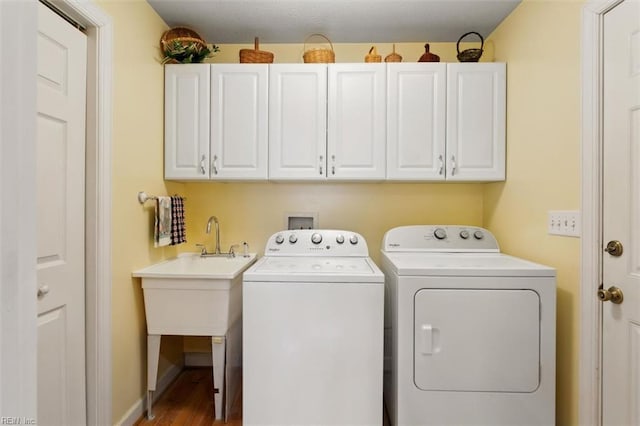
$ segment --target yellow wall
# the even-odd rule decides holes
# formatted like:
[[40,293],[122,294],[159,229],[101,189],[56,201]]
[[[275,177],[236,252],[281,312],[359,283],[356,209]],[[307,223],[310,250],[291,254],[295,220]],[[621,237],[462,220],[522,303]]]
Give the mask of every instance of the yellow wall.
[[525,0],[494,32],[490,38],[495,46],[495,60],[507,62],[507,182],[486,185],[484,201],[484,225],[495,233],[505,252],[537,261],[557,268],[557,425],[576,425],[578,421],[579,280],[579,239],[546,235],[547,210],[578,210],[580,206],[579,160],[580,146],[580,31],[581,1],[547,1]]
[[[154,48],[166,26],[145,1],[133,0],[124,2],[103,0],[97,4],[112,17],[114,28],[112,167],[112,226],[113,230],[112,273],[112,336],[113,400],[112,415],[115,423],[144,396],[146,389],[146,327],[140,282],[131,278],[132,271],[176,254],[176,249],[155,249],[152,245],[153,203],[141,207],[136,198],[137,192],[143,190],[151,194],[166,194],[180,191],[183,185],[163,182],[163,67],[158,63],[159,50]],[[162,371],[171,363],[181,363],[182,340],[164,339]]]

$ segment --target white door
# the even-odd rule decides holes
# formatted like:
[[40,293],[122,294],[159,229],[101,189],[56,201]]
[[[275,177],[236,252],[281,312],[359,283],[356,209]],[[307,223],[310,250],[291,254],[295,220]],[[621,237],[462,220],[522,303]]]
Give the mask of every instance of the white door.
[[388,76],[387,93],[388,100],[387,115],[387,180],[444,180],[445,176],[444,164],[445,158],[446,68],[445,63],[389,63],[387,71]]
[[446,175],[447,180],[466,181],[497,181],[505,179],[505,157],[506,147],[505,143],[506,121],[506,63],[456,63],[458,64],[447,64],[447,148]]
[[623,301],[619,305],[608,301],[603,304],[603,329],[602,376],[603,422],[604,426],[623,425],[640,425],[640,1],[626,0],[604,15],[603,132],[604,143],[603,182],[603,241],[606,246],[609,241],[619,240],[623,248],[621,256],[603,252],[603,285],[605,289],[615,286],[623,292]]
[[84,235],[85,100],[86,62],[86,36],[39,3],[38,25],[37,130],[37,277],[39,289],[38,302],[38,425],[80,425],[86,423],[85,381]]
[[328,179],[371,180],[380,180],[385,178],[386,161],[385,156],[386,124],[386,64],[328,64],[328,135],[327,139],[328,165]]
[[268,149],[268,64],[211,64],[211,120],[210,124],[211,140],[211,179],[231,180],[236,179],[267,180]]
[[327,64],[274,64],[269,67],[269,178],[279,180],[293,179],[298,180],[324,180],[326,176],[326,116],[327,94]]
[[209,158],[210,82],[210,64],[171,64],[165,66],[165,179],[202,180],[209,180]]

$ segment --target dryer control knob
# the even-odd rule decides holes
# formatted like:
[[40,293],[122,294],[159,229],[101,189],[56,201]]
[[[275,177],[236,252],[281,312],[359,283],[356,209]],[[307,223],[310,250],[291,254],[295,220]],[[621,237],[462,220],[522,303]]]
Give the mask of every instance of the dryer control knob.
[[446,232],[443,228],[436,228],[434,232],[434,235],[438,240],[442,240],[446,238],[447,237]]
[[349,238],[349,242],[353,245],[356,245],[358,243],[358,239],[357,235],[353,235]]
[[336,237],[336,242],[339,244],[343,244],[345,240],[344,236],[342,234],[338,234]]
[[484,237],[484,235],[482,231],[475,231],[474,234],[474,238],[478,240],[482,240]]
[[284,237],[281,235],[277,235],[275,238],[276,245],[277,244],[282,244],[284,241]]
[[468,239],[470,235],[468,231],[466,230],[462,230],[459,235],[462,239]]
[[320,244],[322,241],[322,235],[319,233],[313,233],[311,237],[311,242],[314,244]]
[[291,244],[295,244],[298,240],[297,236],[295,234],[291,234],[289,237],[289,241]]

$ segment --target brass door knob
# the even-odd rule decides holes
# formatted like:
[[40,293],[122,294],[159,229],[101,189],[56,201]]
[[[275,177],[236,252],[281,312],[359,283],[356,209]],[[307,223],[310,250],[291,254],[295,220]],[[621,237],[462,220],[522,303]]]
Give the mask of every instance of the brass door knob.
[[621,289],[615,286],[612,286],[608,289],[600,288],[597,293],[598,298],[603,302],[610,301],[615,304],[621,304],[623,301],[623,294]]
[[616,240],[613,240],[608,242],[607,246],[605,247],[604,251],[613,256],[618,257],[622,255],[623,251],[623,246],[620,241]]

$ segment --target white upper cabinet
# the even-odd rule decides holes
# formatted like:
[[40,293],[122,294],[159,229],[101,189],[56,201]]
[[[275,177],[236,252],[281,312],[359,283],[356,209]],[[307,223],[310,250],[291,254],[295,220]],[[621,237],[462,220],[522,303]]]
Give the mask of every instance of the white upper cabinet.
[[448,180],[465,181],[499,181],[505,179],[505,158],[506,144],[505,140],[506,88],[506,63],[461,63],[447,65],[447,148],[446,171]]
[[370,63],[361,64],[328,64],[328,131],[327,144],[328,166],[327,175],[329,179],[360,180],[384,180],[386,167],[385,154],[386,126],[386,64]]
[[165,179],[192,180],[209,180],[209,122],[210,100],[210,69],[208,65],[195,64],[185,65],[165,65]]
[[327,97],[327,64],[275,64],[270,66],[269,75],[269,178],[277,180],[324,180],[326,176],[326,119]]
[[387,76],[387,179],[405,181],[434,180],[445,180],[445,174],[446,94],[446,63],[388,63]]
[[278,64],[270,66],[269,177],[275,180],[323,180],[328,179],[351,180],[383,180],[385,176],[386,67],[382,64]]
[[268,149],[268,64],[213,64],[211,68],[211,116],[210,125],[211,157],[211,179],[220,180],[258,180],[267,179]]

